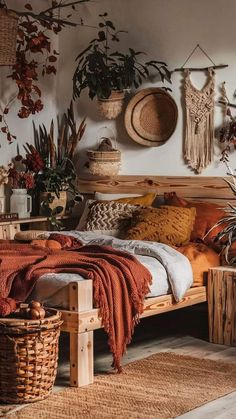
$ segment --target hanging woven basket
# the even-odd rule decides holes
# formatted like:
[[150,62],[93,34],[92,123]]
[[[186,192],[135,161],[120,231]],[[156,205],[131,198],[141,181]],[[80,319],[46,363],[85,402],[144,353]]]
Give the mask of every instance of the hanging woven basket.
[[[87,150],[87,154],[89,161],[89,173],[99,176],[114,176],[118,174],[121,164],[121,152],[117,149],[116,138],[113,132],[110,128],[104,127],[103,126],[102,130],[107,130],[106,135],[98,135],[98,148],[95,150]],[[104,141],[109,141],[110,145],[113,141],[115,143],[115,147],[111,149],[106,150],[104,146],[103,147]],[[108,135],[108,130],[110,132]]]
[[110,97],[106,99],[98,98],[98,107],[101,114],[103,116],[107,119],[112,120],[112,119],[116,119],[118,116],[122,111],[125,95],[126,94],[122,91],[113,91],[110,96]]
[[16,43],[17,39],[18,21],[18,17],[16,13],[9,11],[4,8],[0,8],[0,66],[13,66],[16,62]]

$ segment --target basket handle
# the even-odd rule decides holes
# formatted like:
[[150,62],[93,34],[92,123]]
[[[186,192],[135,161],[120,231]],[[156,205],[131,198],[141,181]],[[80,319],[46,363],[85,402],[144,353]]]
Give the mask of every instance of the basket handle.
[[112,128],[110,127],[104,126],[100,128],[97,133],[97,142],[98,148],[101,143],[101,141],[105,138],[107,138],[107,136],[99,134],[103,130],[107,129],[111,133],[113,138],[111,139],[110,137],[108,138],[112,140],[110,141],[114,141],[115,148],[117,151],[117,141],[116,136]]

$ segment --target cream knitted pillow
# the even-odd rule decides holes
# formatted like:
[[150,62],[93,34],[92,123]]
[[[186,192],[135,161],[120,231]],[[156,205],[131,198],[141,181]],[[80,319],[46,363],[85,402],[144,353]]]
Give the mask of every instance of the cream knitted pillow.
[[38,238],[41,238],[42,234],[43,234],[46,232],[42,230],[28,230],[26,231],[21,231],[16,233],[14,237],[14,240],[21,241],[26,241],[26,242],[34,240]]
[[106,201],[100,202],[95,201],[90,207],[88,217],[85,226],[85,230],[90,231],[98,231],[102,234],[107,234],[122,237],[127,229],[130,227],[133,216],[137,212],[140,207],[136,205],[131,205],[126,203],[122,203],[113,201],[107,202]]

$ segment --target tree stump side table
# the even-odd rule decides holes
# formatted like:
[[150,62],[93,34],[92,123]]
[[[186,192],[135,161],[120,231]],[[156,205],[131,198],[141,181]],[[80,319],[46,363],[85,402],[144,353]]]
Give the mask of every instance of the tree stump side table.
[[209,270],[208,281],[208,307],[209,329],[209,340],[213,343],[236,346],[236,267],[231,267],[223,266],[221,267],[212,268]]

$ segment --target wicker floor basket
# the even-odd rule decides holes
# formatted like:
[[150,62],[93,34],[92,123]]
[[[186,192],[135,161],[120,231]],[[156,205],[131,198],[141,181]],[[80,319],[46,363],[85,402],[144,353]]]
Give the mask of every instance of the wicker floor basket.
[[50,393],[54,384],[57,370],[58,354],[58,343],[60,331],[61,319],[61,314],[57,310],[51,309],[47,309],[47,317],[42,320],[28,320],[11,318],[7,318],[0,319],[0,402],[9,403],[27,403],[45,399]]
[[18,21],[18,16],[14,13],[2,8],[0,11],[0,65],[14,65],[16,62],[16,43],[17,39]]

